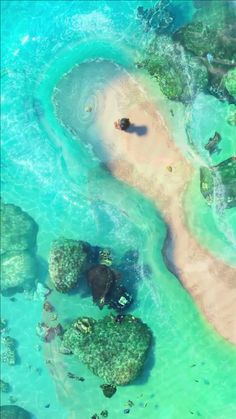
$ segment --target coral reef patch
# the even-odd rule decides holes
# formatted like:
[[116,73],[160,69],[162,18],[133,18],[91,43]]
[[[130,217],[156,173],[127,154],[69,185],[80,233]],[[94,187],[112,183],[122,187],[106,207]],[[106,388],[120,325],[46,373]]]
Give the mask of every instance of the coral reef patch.
[[49,271],[51,279],[57,291],[64,293],[69,291],[77,287],[81,274],[85,271],[86,265],[87,254],[89,246],[86,242],[64,238],[63,237],[53,241],[51,249],[49,259]]
[[143,323],[140,319],[130,315],[125,315],[121,322],[117,322],[115,316],[107,316],[102,319],[97,321],[91,318],[80,318],[73,322],[70,328],[66,330],[63,339],[62,347],[77,355],[82,362],[95,374],[111,385],[117,386],[127,384],[135,379],[141,372],[148,353],[152,338],[152,334],[147,325]]
[[232,157],[217,165],[209,167],[200,167],[200,186],[201,192],[204,197],[209,205],[213,203],[216,192],[217,187],[220,185],[222,192],[217,194],[217,203],[223,205],[227,208],[236,207],[236,157]]
[[143,60],[138,63],[138,66],[146,69],[158,82],[161,90],[166,97],[173,100],[178,100],[184,102],[188,102],[193,99],[196,94],[207,86],[208,80],[207,69],[198,59],[194,57],[188,52],[178,43],[174,42],[171,37],[165,36],[160,36],[152,41]]
[[12,291],[17,290],[15,291],[29,290],[33,288],[35,284],[35,280],[37,276],[37,262],[35,254],[38,229],[36,222],[25,212],[21,210],[21,208],[12,204],[6,204],[1,201],[1,292]]

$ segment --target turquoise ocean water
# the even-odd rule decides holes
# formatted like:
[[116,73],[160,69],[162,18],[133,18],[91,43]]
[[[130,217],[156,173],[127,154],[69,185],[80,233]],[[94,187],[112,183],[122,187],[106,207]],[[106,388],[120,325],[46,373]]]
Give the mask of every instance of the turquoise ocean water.
[[[100,165],[100,161],[85,141],[78,141],[57,119],[52,98],[55,87],[64,75],[76,65],[89,60],[102,59],[115,62],[135,75],[134,63],[138,56],[138,49],[146,45],[148,39],[136,18],[136,10],[139,5],[152,6],[157,2],[150,1],[2,1],[1,6],[3,19],[2,32],[2,67],[4,71],[1,81],[2,127],[2,196],[4,201],[18,205],[32,216],[39,225],[38,252],[42,265],[40,281],[46,280],[48,253],[52,240],[62,235],[113,249],[116,266],[132,268],[135,276],[135,303],[131,310],[152,328],[155,342],[142,376],[129,386],[119,388],[113,399],[105,399],[99,387],[102,381],[73,359],[65,360],[53,352],[53,348],[35,349],[41,343],[35,333],[35,327],[42,318],[42,302],[26,299],[24,295],[17,294],[15,303],[2,296],[2,317],[9,319],[10,334],[17,339],[20,363],[13,367],[2,365],[3,379],[11,383],[13,396],[17,399],[17,404],[32,412],[37,419],[68,418],[88,419],[107,408],[111,419],[123,418],[128,399],[134,402],[128,417],[135,418],[186,419],[193,416],[208,419],[234,419],[236,415],[236,350],[216,334],[200,315],[193,301],[178,281],[167,269],[162,258],[162,248],[167,228],[153,204],[136,191],[116,180]],[[200,242],[218,256],[231,264],[235,264],[236,222],[235,209],[224,211],[220,215],[208,207],[200,194],[198,179],[194,179],[186,196],[186,206],[189,226]],[[227,106],[214,98],[201,94],[196,98],[191,110],[186,109],[186,123],[194,140],[195,147],[190,159],[198,166],[199,159],[208,160],[201,146],[212,132],[220,128],[224,143],[223,160],[235,153],[234,128],[226,123]],[[61,319],[72,319],[79,315],[90,315],[96,318],[103,317],[107,310],[100,312],[90,299],[76,295],[66,296],[54,293],[52,299]],[[184,20],[190,20],[194,8],[190,2],[178,1],[179,7]],[[86,378],[84,382],[72,383],[65,377],[68,369]],[[176,143],[185,150],[185,139],[180,139],[176,125]],[[1,404],[9,404],[9,394],[2,394]],[[45,359],[50,356],[54,364],[49,369]],[[209,120],[206,109],[214,116]]]

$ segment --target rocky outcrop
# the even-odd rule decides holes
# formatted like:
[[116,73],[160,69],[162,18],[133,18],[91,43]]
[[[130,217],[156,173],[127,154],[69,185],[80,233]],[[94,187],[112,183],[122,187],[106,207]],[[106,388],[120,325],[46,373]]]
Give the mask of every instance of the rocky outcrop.
[[127,384],[135,379],[141,372],[148,353],[148,350],[151,344],[152,334],[148,326],[139,319],[130,315],[119,316],[119,322],[115,316],[107,316],[101,320],[97,321],[91,318],[80,318],[73,322],[71,326],[64,334],[62,348],[61,352],[68,351],[73,353],[79,357],[82,362],[86,364],[93,373],[103,379],[105,382],[115,386]]
[[158,82],[161,90],[166,97],[173,100],[177,100],[187,102],[193,99],[196,94],[207,86],[208,81],[207,70],[203,64],[189,53],[185,51],[181,45],[173,41],[170,37],[164,36],[160,36],[152,42],[146,54],[146,57],[137,64],[147,70]]
[[51,248],[49,259],[49,271],[51,279],[57,291],[65,293],[77,287],[81,275],[84,271],[86,266],[87,253],[89,248],[88,244],[82,241],[75,240],[63,238],[58,238],[60,239],[54,241]]
[[[236,9],[231,2],[208,1],[210,2],[204,2],[204,7],[197,10],[192,21],[183,27],[174,34],[174,39],[181,43],[185,50],[190,52],[202,61],[208,70],[208,78],[209,82],[208,87],[209,92],[220,99],[226,99],[231,103],[235,103],[235,77],[231,70],[235,67],[236,57]],[[231,72],[229,74],[228,88],[227,85],[227,72]]]
[[88,283],[92,290],[93,301],[98,304],[99,307],[102,308],[106,302],[106,298],[110,290],[115,286],[116,276],[112,269],[104,265],[100,264],[90,268],[86,275]]
[[[232,157],[217,165],[210,167],[200,167],[200,186],[201,192],[204,197],[209,205],[213,204],[214,198],[217,194],[217,204],[226,206],[226,208],[236,207],[236,157]],[[216,193],[216,189],[221,187],[222,193]]]
[[1,292],[29,290],[34,287],[37,274],[37,261],[35,253],[36,249],[36,242],[38,227],[35,221],[25,212],[21,210],[21,208],[11,204],[6,204],[1,201]]
[[34,220],[25,212],[21,210],[21,208],[12,204],[6,204],[1,201],[1,242],[0,253],[3,254],[10,251],[21,251],[28,250],[32,251],[36,245],[36,241],[38,230],[38,226]]
[[13,251],[11,252],[7,252],[1,256],[1,273],[2,277],[1,282],[1,291],[6,291],[10,289],[17,288],[21,288],[25,290],[29,290],[34,287],[34,283],[37,273],[37,267],[35,257],[28,251]]
[[236,67],[233,69],[228,71],[224,78],[224,83],[225,87],[230,95],[234,97],[236,100]]

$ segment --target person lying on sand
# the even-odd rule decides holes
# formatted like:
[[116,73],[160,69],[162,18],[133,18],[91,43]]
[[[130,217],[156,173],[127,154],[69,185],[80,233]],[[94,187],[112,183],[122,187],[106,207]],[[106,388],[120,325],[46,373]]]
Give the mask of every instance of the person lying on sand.
[[114,124],[115,128],[121,130],[125,131],[129,128],[130,124],[130,120],[127,118],[120,118],[122,119],[118,119],[118,121],[115,121]]

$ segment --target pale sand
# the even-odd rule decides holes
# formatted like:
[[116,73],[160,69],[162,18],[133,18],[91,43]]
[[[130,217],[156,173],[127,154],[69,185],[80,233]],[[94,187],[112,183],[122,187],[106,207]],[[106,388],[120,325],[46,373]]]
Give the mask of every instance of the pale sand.
[[[183,285],[190,293],[206,318],[221,335],[232,343],[236,343],[236,270],[217,259],[201,246],[191,234],[185,222],[186,214],[183,213],[183,196],[187,186],[196,170],[186,160],[174,143],[162,118],[152,103],[148,101],[145,95],[134,80],[126,75],[107,86],[105,93],[104,107],[98,114],[98,128],[101,135],[108,158],[108,165],[113,175],[124,182],[137,188],[145,195],[153,200],[169,227],[169,234],[173,242],[173,251],[172,260],[178,272],[178,276]],[[139,126],[146,126],[148,131],[145,135],[139,136],[135,133],[128,133],[114,129],[113,122],[123,116],[129,117],[132,122]],[[173,172],[168,171],[167,166],[172,166]]]

